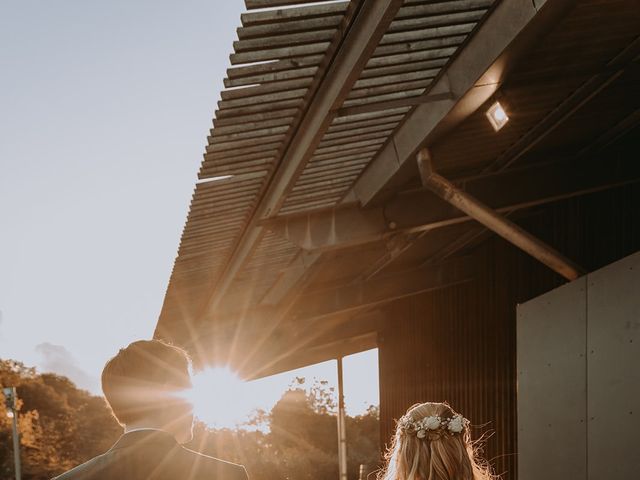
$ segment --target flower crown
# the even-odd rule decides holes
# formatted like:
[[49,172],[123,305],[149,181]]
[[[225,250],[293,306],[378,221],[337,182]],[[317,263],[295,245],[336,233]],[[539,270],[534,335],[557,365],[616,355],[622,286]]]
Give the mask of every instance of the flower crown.
[[415,434],[420,439],[425,438],[429,432],[447,433],[452,435],[460,433],[468,426],[470,422],[460,414],[456,414],[449,418],[445,418],[438,416],[433,416],[425,417],[419,420],[415,421],[409,415],[405,414],[398,422],[398,427],[403,431],[410,434]]

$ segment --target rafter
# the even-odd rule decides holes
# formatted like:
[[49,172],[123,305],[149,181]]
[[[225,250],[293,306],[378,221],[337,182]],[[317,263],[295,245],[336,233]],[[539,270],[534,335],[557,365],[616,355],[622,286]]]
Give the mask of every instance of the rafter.
[[[350,206],[298,216],[278,218],[265,224],[270,230],[275,231],[306,250],[329,250],[377,241],[401,232],[406,233],[422,232],[470,220],[471,219],[429,191],[419,191],[399,195],[381,207],[366,209],[355,206]],[[512,211],[556,201],[610,188],[640,180],[640,164],[632,159],[619,159],[607,162],[606,169],[600,158],[581,160],[505,171],[475,178],[458,183],[464,191],[478,198],[498,212]]]
[[432,95],[452,92],[455,98],[417,106],[381,150],[353,187],[354,196],[365,206],[370,205],[403,169],[413,165],[418,150],[458,124],[474,112],[497,91],[514,61],[536,43],[540,35],[572,7],[575,1],[545,2],[539,6],[529,0],[511,0],[500,2],[450,64],[433,84],[427,94]]
[[285,196],[315,150],[334,117],[337,108],[348,94],[403,2],[399,0],[382,0],[374,2],[365,2],[349,27],[348,31],[316,93],[315,97],[292,139],[259,205],[226,266],[221,278],[212,290],[199,315],[205,316],[215,309],[225,294],[262,235],[263,229],[258,223],[261,218],[270,216],[282,205]]

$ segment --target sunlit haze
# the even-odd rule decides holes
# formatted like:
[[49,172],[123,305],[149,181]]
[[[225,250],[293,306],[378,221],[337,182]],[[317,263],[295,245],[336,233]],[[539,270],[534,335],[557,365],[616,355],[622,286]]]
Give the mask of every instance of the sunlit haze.
[[[194,375],[192,389],[185,393],[185,397],[193,403],[196,417],[211,427],[230,428],[244,424],[257,409],[270,410],[296,378],[305,377],[304,387],[308,388],[313,385],[314,380],[327,381],[328,388],[337,386],[336,361],[330,361],[301,369],[244,383],[231,369],[221,367],[206,369]],[[362,414],[370,404],[378,404],[377,350],[372,350],[344,358],[345,394],[346,411],[352,415]]]

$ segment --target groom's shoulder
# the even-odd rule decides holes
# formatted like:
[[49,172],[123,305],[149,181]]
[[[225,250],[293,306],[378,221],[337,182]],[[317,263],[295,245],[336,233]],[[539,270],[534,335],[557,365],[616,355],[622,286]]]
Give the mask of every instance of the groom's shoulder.
[[244,466],[223,460],[210,456],[193,451],[183,447],[182,449],[184,453],[190,457],[190,463],[197,465],[197,469],[201,472],[205,471],[209,472],[218,479],[223,480],[247,480],[248,478],[247,473]]
[[50,480],[72,480],[84,478],[92,478],[91,475],[97,471],[100,471],[107,461],[107,453],[95,457],[84,463],[56,477]]

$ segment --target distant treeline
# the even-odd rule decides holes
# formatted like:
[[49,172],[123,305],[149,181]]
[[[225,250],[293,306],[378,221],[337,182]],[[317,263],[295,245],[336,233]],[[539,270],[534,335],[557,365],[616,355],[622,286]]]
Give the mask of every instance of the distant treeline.
[[[252,480],[334,480],[338,477],[335,405],[333,393],[324,382],[317,382],[307,391],[302,388],[305,380],[299,379],[298,384],[288,390],[270,412],[258,412],[248,421],[246,428],[211,430],[201,423],[196,424],[194,441],[186,447],[208,454],[245,465]],[[49,373],[41,374],[17,361],[0,359],[0,386],[17,386],[20,412],[19,422],[24,480],[46,480],[107,450],[121,435],[122,429],[112,417],[102,397],[95,396],[77,388],[68,378]],[[357,479],[359,464],[375,465],[379,462],[378,423],[378,409],[372,406],[364,415],[347,418],[349,480]],[[0,402],[0,478],[13,478],[13,458],[11,436],[11,420],[7,417],[4,402]]]

